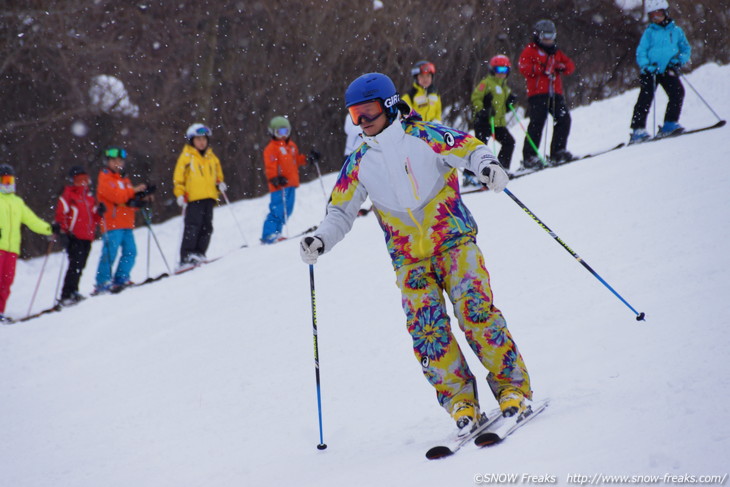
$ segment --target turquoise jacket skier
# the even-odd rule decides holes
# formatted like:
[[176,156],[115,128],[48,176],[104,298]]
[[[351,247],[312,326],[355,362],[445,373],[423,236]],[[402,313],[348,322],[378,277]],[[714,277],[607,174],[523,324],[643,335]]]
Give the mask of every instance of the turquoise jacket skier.
[[664,73],[669,65],[681,66],[689,62],[691,54],[691,47],[682,29],[672,20],[664,26],[654,23],[650,23],[642,36],[636,51],[637,64],[641,70],[654,73]]

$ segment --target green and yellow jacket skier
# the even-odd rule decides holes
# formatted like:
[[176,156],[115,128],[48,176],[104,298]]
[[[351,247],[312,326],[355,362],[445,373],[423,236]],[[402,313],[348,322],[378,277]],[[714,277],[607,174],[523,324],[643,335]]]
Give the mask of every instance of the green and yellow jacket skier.
[[496,55],[489,62],[489,75],[480,81],[472,92],[471,99],[474,116],[474,124],[475,136],[486,144],[492,135],[501,146],[498,156],[500,163],[505,169],[509,168],[516,141],[507,128],[507,114],[510,110],[509,106],[516,100],[507,83],[507,79],[511,68],[510,59],[503,55]]

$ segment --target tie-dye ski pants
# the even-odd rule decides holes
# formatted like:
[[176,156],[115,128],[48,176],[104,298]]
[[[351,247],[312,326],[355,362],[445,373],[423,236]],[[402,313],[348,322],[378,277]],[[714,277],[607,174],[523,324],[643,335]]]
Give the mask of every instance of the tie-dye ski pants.
[[478,405],[476,381],[452,332],[443,291],[453,303],[454,313],[470,347],[489,372],[489,382],[495,397],[506,388],[517,388],[529,399],[531,395],[529,376],[522,358],[511,336],[502,313],[493,305],[489,277],[482,254],[476,243],[470,242],[453,248],[425,260],[396,268],[397,283],[402,293],[402,304],[407,317],[407,328],[413,340],[415,355],[421,364],[424,375],[436,390],[439,403],[450,413],[457,402],[468,401]]

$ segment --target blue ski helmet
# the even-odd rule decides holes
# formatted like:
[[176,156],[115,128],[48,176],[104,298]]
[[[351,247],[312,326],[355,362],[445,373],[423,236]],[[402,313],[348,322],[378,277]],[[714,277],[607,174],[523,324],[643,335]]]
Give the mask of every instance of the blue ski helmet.
[[397,105],[400,99],[399,95],[393,82],[388,76],[380,73],[368,73],[359,77],[350,84],[347,89],[345,95],[345,101],[346,107],[373,100],[379,100],[382,104],[390,123],[394,120],[398,112]]

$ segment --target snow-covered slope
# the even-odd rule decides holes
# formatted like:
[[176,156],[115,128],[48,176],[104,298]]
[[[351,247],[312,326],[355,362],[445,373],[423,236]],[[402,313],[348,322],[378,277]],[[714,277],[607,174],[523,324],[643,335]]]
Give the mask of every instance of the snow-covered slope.
[[[452,458],[432,463],[424,458],[425,450],[453,430],[452,420],[440,408],[413,355],[383,238],[373,215],[358,220],[347,238],[315,266],[325,442],[330,448],[319,452],[308,267],[299,260],[297,239],[266,247],[257,244],[268,201],[263,198],[217,209],[210,256],[226,256],[200,269],[113,296],[98,296],[68,310],[0,329],[0,484],[14,487],[245,486],[465,486],[478,484],[482,474],[550,475],[562,486],[574,475],[726,475],[730,427],[720,416],[730,395],[726,353],[729,345],[730,237],[730,170],[726,128],[633,147],[515,180],[509,188],[637,309],[647,313],[647,322],[637,323],[630,311],[503,194],[483,193],[464,196],[480,226],[479,243],[486,257],[497,305],[502,309],[530,370],[536,396],[552,398],[552,407],[527,427],[493,450],[464,449]],[[574,111],[569,149],[580,154],[625,140],[636,91]],[[726,93],[730,68],[708,64],[688,77],[721,116],[730,114]],[[321,221],[325,197],[318,181],[301,188],[289,231],[293,234]],[[43,262],[20,262],[7,313],[15,317],[25,316]],[[34,310],[51,305],[63,257],[54,254],[48,261]],[[688,127],[714,123],[714,117],[688,87],[682,122]],[[154,227],[168,261],[174,263],[181,232],[180,218]],[[139,256],[133,280],[147,277],[147,229],[137,231]],[[100,249],[96,245],[82,280],[82,292],[89,293]],[[482,369],[468,353],[473,370],[480,376],[483,407],[493,408]],[[152,240],[150,248],[150,275],[164,271],[164,265]],[[238,250],[243,241],[232,212],[251,247]],[[335,175],[327,175],[324,184],[331,188]],[[660,119],[666,99],[659,95]]]

